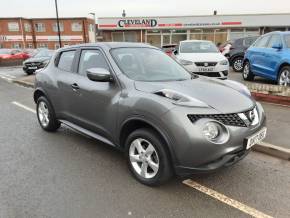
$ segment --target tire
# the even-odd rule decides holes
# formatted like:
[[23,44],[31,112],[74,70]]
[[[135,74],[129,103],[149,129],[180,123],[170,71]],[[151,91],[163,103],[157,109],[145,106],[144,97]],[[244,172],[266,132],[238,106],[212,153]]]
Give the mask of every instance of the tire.
[[56,119],[55,113],[53,109],[53,108],[49,102],[46,97],[42,96],[37,99],[36,111],[38,120],[38,121],[43,130],[50,132],[56,131],[60,126],[60,122]]
[[243,68],[243,72],[242,75],[244,80],[249,81],[253,81],[254,79],[254,75],[251,70],[250,68],[250,64],[249,61],[245,61]]
[[[164,142],[155,131],[147,128],[144,128],[136,130],[129,135],[126,141],[126,149],[125,149],[127,161],[128,166],[132,174],[136,180],[145,185],[150,186],[157,186],[163,184],[169,180],[173,176],[172,169],[170,159],[167,150],[164,146]],[[145,166],[143,169],[147,170],[141,170],[144,165]]]
[[282,67],[279,73],[279,75],[277,79],[277,84],[281,86],[289,86],[290,84],[290,66],[286,66]]
[[233,59],[232,63],[232,67],[235,72],[242,72],[243,70],[243,57],[237,57]]

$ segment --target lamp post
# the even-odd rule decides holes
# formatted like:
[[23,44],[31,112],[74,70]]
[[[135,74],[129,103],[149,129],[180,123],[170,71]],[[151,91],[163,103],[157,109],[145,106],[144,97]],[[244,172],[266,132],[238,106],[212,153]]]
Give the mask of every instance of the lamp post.
[[88,13],[93,16],[94,22],[94,42],[96,42],[96,20],[95,13]]
[[61,40],[60,27],[59,22],[58,9],[57,0],[55,0],[56,15],[57,24],[58,34],[59,47],[61,48],[62,46]]

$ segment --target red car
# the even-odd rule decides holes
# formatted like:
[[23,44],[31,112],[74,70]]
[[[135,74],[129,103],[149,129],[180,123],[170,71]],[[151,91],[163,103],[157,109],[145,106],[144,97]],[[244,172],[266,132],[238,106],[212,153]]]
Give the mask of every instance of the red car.
[[22,59],[24,60],[30,57],[30,55],[26,53],[21,51],[22,50],[12,49],[0,49],[0,59]]

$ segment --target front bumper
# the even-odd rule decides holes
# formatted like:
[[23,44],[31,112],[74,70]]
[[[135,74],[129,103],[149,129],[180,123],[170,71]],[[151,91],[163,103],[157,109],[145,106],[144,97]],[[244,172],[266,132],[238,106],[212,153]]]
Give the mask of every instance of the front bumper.
[[[210,77],[221,79],[227,79],[228,74],[229,70],[229,65],[220,65],[218,62],[217,65],[213,67],[198,67],[194,64],[190,65],[186,65],[184,66],[188,71],[196,74],[205,76]],[[202,68],[206,69],[208,68],[212,68],[212,71],[209,71],[205,72],[201,71]]]
[[26,72],[35,72],[35,71],[44,67],[44,64],[40,63],[35,64],[29,63],[25,63],[23,66],[23,70]]
[[[163,118],[165,121],[175,123],[171,125],[170,131],[174,138],[174,144],[171,148],[172,155],[174,158],[173,162],[176,174],[183,176],[203,172],[209,172],[214,171],[223,167],[229,166],[234,164],[245,157],[251,150],[246,150],[244,143],[244,139],[254,134],[266,126],[266,118],[263,109],[259,103],[257,103],[257,107],[260,121],[257,125],[252,127],[226,126],[230,136],[227,142],[223,144],[215,144],[206,140],[202,133],[203,128],[205,123],[211,119],[201,119],[193,124],[186,115],[187,114],[192,113],[192,109],[188,108],[175,108],[168,112]],[[209,109],[198,109],[197,114],[206,113],[210,114],[216,112]]]

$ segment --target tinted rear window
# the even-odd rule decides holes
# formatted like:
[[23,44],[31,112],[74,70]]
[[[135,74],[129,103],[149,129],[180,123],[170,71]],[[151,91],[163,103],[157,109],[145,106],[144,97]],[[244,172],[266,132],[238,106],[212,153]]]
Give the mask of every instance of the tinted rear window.
[[72,69],[73,60],[74,60],[75,51],[64,51],[66,52],[62,52],[58,63],[58,68],[59,68],[66,71],[71,71]]
[[287,49],[288,48],[290,48],[290,33],[289,35],[285,35],[284,37]]

